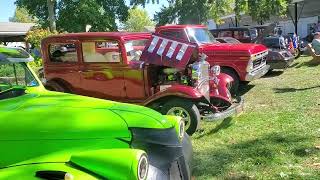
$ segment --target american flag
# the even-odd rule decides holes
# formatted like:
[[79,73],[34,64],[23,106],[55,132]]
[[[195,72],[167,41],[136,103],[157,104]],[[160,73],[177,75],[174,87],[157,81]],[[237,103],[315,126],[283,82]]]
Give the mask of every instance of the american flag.
[[140,58],[140,60],[141,60],[147,63],[152,64],[163,66],[173,67],[181,69],[184,69],[185,67],[188,63],[191,57],[193,52],[197,46],[196,45],[195,43],[184,42],[182,41],[161,35],[157,34],[153,34],[149,41],[148,41],[142,54]]

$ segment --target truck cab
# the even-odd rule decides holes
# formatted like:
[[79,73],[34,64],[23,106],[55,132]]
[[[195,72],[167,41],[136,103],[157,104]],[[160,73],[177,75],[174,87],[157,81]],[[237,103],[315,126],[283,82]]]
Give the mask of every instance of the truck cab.
[[205,53],[208,57],[207,61],[212,65],[221,65],[221,72],[225,73],[231,76],[234,80],[231,89],[232,93],[236,95],[238,88],[240,82],[249,82],[253,80],[261,77],[267,73],[270,67],[266,63],[266,58],[268,53],[268,49],[264,46],[259,44],[230,44],[218,43],[212,35],[208,30],[206,26],[198,25],[169,25],[167,26],[161,26],[156,28],[156,34],[161,34],[172,37],[185,40],[186,41],[198,44],[199,48],[199,53]]

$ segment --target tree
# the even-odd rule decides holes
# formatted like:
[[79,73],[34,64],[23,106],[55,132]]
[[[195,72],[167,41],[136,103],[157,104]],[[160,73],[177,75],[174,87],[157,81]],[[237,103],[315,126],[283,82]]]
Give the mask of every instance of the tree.
[[[153,3],[154,4],[155,3],[159,4],[159,0],[151,0],[152,1],[150,2],[150,0],[134,0],[130,0],[130,5],[142,5],[144,8],[146,4],[149,3]],[[170,0],[168,1],[172,1],[174,0]]]
[[220,16],[230,11],[230,5],[233,0],[174,0],[176,1],[170,0],[168,7],[162,7],[160,11],[155,16],[155,20],[161,25],[168,23],[171,23],[174,19],[178,19],[181,24],[189,23],[196,24],[204,23],[209,19],[213,19],[217,20]]
[[36,18],[32,17],[25,8],[23,8],[17,7],[14,13],[14,16],[9,18],[9,21],[12,22],[31,23],[33,23],[37,22]]
[[128,13],[128,8],[125,4],[125,0],[31,0],[33,1],[25,0],[16,0],[17,7],[25,7],[30,13],[38,18],[40,23],[44,27],[50,27],[51,31],[55,31],[55,26],[57,30],[61,31],[78,32],[85,31],[86,25],[92,25],[91,31],[113,31],[117,30],[116,18],[121,21],[119,22],[123,22],[127,19]]
[[53,2],[53,0],[49,2],[51,7],[52,3],[54,8],[50,8],[51,12],[50,13],[51,17],[49,18],[48,7],[47,0],[31,0],[33,1],[27,0],[16,0],[15,3],[17,6],[18,7],[22,7],[28,10],[29,13],[37,18],[39,23],[40,24],[45,27],[49,27],[49,20],[50,18],[51,25],[50,27],[51,31],[55,31],[55,10],[56,4],[55,0]]
[[125,4],[124,0],[83,0],[76,2],[71,3],[70,1],[66,0],[63,1],[61,0],[58,5],[59,12],[58,16],[57,25],[59,28],[69,32],[78,32],[85,31],[86,25],[92,25],[90,31],[116,31],[117,29],[116,19],[123,23],[127,19],[128,15],[128,8]]
[[254,21],[256,21],[261,24],[267,20],[269,20],[271,16],[285,16],[287,12],[288,4],[289,4],[288,0],[258,0],[260,1],[252,0],[235,0],[235,11],[238,18],[240,18],[240,13],[243,12],[246,14],[250,15]]
[[129,15],[128,20],[124,23],[124,27],[126,31],[135,32],[139,32],[143,31],[145,26],[153,26],[155,25],[153,21],[150,19],[146,10],[143,10],[135,7],[129,10]]

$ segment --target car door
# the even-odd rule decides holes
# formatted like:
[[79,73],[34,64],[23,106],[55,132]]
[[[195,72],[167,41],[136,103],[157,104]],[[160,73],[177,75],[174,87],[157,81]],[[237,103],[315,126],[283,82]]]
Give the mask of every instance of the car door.
[[47,52],[44,52],[45,60],[44,66],[46,77],[48,81],[55,79],[59,79],[63,81],[67,84],[71,86],[69,90],[76,91],[80,88],[79,63],[79,59],[80,55],[79,50],[79,45],[80,45],[78,41],[70,40],[63,40],[59,39],[54,41],[49,44],[48,43]]
[[121,49],[118,41],[114,40],[90,40],[86,41],[81,41],[82,57],[82,63],[80,69],[80,71],[82,94],[94,97],[108,99],[117,100],[122,99],[126,96],[125,91],[123,70],[124,66],[122,56]]
[[139,61],[142,53],[148,40],[149,39],[131,39],[124,42],[126,56],[123,58],[127,60],[126,61],[127,66],[124,72],[124,77],[126,93],[126,98],[128,102],[137,102],[141,101],[141,102],[147,98],[149,90],[148,85],[147,79],[149,79],[145,76],[147,75],[146,71],[144,67],[139,67],[144,64],[143,63],[142,61]]

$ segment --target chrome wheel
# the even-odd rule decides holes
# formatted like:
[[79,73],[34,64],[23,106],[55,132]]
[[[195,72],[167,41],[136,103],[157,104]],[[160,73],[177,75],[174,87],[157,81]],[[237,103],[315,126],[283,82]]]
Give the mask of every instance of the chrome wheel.
[[188,111],[181,107],[172,107],[172,108],[168,110],[167,115],[172,115],[181,117],[185,124],[185,129],[188,129],[190,127],[191,119],[190,115],[189,115]]

